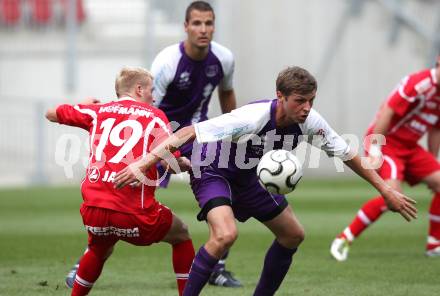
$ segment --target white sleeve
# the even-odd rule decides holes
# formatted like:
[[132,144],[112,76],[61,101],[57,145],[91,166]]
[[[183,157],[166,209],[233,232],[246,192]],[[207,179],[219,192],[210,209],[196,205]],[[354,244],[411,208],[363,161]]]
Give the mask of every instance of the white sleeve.
[[151,72],[154,78],[153,86],[153,90],[154,106],[158,107],[162,101],[166,93],[167,89],[169,85],[174,79],[179,61],[182,55],[179,48],[179,44],[175,44],[164,49],[157,55],[153,61],[151,68]]
[[233,141],[237,141],[241,136],[249,134],[256,134],[265,126],[270,119],[271,102],[264,102],[262,103],[257,103],[246,105],[232,111],[194,125],[195,129],[197,142],[202,143],[215,142],[226,138],[231,137]]
[[342,160],[345,161],[349,160],[355,156],[354,152],[350,150],[349,146],[329,125],[325,120],[318,112],[313,109],[311,109],[310,113],[304,123],[300,125],[301,128],[304,134],[308,136],[309,143],[325,151],[329,157],[338,157]]
[[224,76],[219,84],[219,90],[233,90],[233,76],[235,64],[233,55],[231,51],[225,47],[215,42],[211,42],[211,50],[217,57],[220,61],[222,66]]

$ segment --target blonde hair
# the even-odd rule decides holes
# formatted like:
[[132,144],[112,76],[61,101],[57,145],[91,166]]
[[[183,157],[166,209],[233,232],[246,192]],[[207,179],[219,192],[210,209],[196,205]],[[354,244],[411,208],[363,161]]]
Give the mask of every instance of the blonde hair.
[[115,80],[115,88],[116,94],[118,98],[123,94],[130,93],[137,84],[148,85],[148,83],[152,83],[153,75],[147,70],[143,68],[139,67],[123,67]]

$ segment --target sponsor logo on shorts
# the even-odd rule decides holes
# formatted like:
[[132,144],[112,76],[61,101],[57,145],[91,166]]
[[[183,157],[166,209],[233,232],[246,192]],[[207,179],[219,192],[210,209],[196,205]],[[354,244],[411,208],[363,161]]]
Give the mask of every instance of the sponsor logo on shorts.
[[138,227],[137,227],[130,229],[126,229],[118,228],[111,226],[105,227],[101,227],[91,226],[85,225],[86,230],[95,235],[100,236],[104,236],[115,235],[119,237],[138,237],[140,236]]

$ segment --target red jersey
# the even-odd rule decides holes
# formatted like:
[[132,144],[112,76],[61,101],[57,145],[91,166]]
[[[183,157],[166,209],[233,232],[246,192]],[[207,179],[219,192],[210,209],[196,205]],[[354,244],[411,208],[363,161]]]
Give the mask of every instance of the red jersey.
[[171,134],[168,119],[162,111],[145,103],[135,101],[127,96],[116,101],[104,104],[88,105],[60,105],[56,111],[59,123],[82,128],[90,132],[90,159],[85,178],[82,183],[82,193],[85,205],[111,209],[116,211],[134,214],[144,213],[157,207],[157,202],[154,197],[157,175],[156,167],[151,167],[145,175],[150,182],[139,187],[126,186],[121,189],[115,189],[113,182],[116,173],[138,158],[146,155],[155,146],[166,137]]
[[[420,138],[433,127],[440,128],[440,91],[435,69],[426,69],[426,70],[406,76],[392,93],[384,104],[388,105],[395,113],[393,117],[387,134],[386,139],[392,143],[401,144],[405,147],[416,145]],[[375,120],[369,128],[367,134],[372,134],[377,116]]]

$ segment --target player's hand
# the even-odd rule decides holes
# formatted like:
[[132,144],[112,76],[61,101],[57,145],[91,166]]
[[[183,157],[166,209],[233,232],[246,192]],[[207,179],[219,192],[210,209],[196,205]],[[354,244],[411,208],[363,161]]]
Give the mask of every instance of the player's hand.
[[[177,162],[174,162],[173,160],[166,160],[162,159],[160,162],[161,166],[168,172],[172,174],[177,174],[191,170],[191,163],[189,159],[185,157],[180,157],[176,158]],[[171,161],[173,162],[173,166],[169,164]],[[174,166],[177,169],[173,169]],[[175,166],[177,163],[177,167]],[[173,158],[172,158],[170,159],[175,159]]]
[[401,216],[405,218],[408,222],[412,220],[417,218],[417,208],[415,207],[416,201],[395,190],[390,188],[390,189],[382,193],[383,196],[387,205],[388,209],[394,212],[399,212]]
[[90,97],[86,98],[83,102],[82,100],[81,104],[88,105],[97,104],[101,103],[99,99],[93,97]]
[[191,164],[190,160],[186,157],[181,156],[176,159],[177,161],[178,166],[180,170],[178,173],[185,172],[191,170]]
[[145,179],[145,175],[143,173],[143,168],[144,164],[142,161],[138,161],[129,165],[122,170],[117,173],[113,182],[114,183],[114,187],[118,189],[122,188],[127,185],[131,185],[133,187],[137,187],[141,185],[143,179]]
[[179,157],[177,160],[181,171],[183,172],[190,171],[191,169],[191,161],[186,157]]

